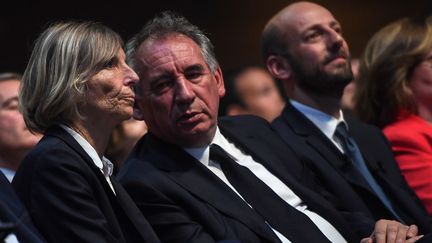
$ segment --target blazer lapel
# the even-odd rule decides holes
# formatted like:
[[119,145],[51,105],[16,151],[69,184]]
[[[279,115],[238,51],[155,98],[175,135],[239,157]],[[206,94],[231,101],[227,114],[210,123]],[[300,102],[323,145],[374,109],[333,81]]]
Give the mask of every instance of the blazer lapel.
[[[65,143],[82,157],[86,164],[93,172],[99,181],[104,191],[106,196],[106,200],[109,200],[110,203],[117,203],[117,196],[113,192],[111,188],[103,175],[98,167],[94,163],[90,157],[81,146],[69,133],[59,126],[53,126],[46,131],[45,135],[53,136],[61,140]],[[112,233],[119,239],[123,239],[124,237],[120,227],[119,223],[115,214],[115,210],[113,210],[109,213],[105,214],[112,230]]]
[[106,180],[104,176],[101,172],[99,168],[95,165],[93,161],[90,157],[74,138],[66,131],[62,128],[58,126],[54,126],[47,130],[44,134],[52,136],[59,138],[80,155],[86,163],[102,183],[103,188],[110,200],[116,200],[115,195]]
[[166,171],[169,177],[178,184],[195,196],[206,202],[224,214],[241,222],[253,231],[262,237],[274,242],[275,240],[275,235],[265,223],[263,219],[256,214],[241,198],[222,181],[197,160],[176,146],[165,143],[148,134],[149,140],[149,144],[154,149],[150,149],[147,158],[153,158],[152,164],[162,170]]
[[79,144],[69,133],[59,126],[55,126],[50,128],[44,134],[56,137],[64,142],[75,151],[82,157],[83,157],[86,162],[92,167],[96,167],[97,168],[94,164],[92,160],[89,156]]

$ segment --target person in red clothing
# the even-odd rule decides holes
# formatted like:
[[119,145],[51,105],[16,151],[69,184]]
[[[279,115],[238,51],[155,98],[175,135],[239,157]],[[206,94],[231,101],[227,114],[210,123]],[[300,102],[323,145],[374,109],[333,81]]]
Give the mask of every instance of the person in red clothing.
[[404,18],[387,25],[376,33],[369,42],[366,48],[361,61],[359,79],[357,84],[356,103],[356,110],[360,118],[365,121],[376,125],[380,127],[390,142],[400,168],[408,183],[420,198],[427,209],[429,214],[432,215],[432,159],[432,28],[432,16],[421,20]]

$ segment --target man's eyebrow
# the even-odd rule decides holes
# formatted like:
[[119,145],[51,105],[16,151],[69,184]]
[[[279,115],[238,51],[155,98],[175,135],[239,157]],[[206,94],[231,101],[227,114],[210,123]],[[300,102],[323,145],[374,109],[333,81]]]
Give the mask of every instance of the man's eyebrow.
[[151,84],[163,79],[169,78],[171,76],[169,72],[165,72],[160,74],[159,74],[149,79],[149,83]]
[[[317,24],[314,24],[310,26],[309,26],[302,31],[305,32],[309,30],[312,30],[321,28],[324,25],[320,23],[315,23]],[[341,26],[339,22],[335,20],[333,20],[328,24],[332,27],[333,27],[337,26],[341,28]]]
[[204,66],[200,64],[193,64],[195,65],[188,66],[185,70],[186,72],[191,71],[202,71],[206,68],[202,67]]
[[330,26],[334,27],[337,26],[341,28],[342,27],[338,21],[334,20],[330,22]]

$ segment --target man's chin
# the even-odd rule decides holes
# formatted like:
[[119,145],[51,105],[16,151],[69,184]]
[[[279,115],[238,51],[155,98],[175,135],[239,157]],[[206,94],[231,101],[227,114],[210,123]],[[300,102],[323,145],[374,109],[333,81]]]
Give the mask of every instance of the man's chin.
[[199,146],[203,146],[209,144],[212,140],[214,136],[214,131],[210,131],[213,129],[205,128],[201,128],[195,127],[194,129],[188,130],[183,130],[181,133],[181,137],[183,141],[187,141],[188,145],[194,147]]

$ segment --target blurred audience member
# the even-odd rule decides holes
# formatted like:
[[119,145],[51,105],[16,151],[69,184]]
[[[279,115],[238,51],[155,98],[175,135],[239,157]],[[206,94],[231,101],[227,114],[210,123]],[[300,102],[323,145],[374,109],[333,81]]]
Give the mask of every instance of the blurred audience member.
[[111,135],[106,152],[106,157],[114,163],[114,174],[118,171],[123,163],[127,158],[130,152],[136,143],[143,135],[147,133],[147,127],[144,121],[139,121],[132,118],[130,120],[124,121],[115,128]]
[[226,89],[226,93],[221,102],[220,115],[239,115],[250,114],[259,116],[270,122],[276,117],[280,115],[285,103],[277,86],[271,75],[264,68],[252,66],[247,66],[242,68],[228,72],[224,77]]
[[43,32],[37,40],[22,80],[20,99],[20,105],[26,123],[30,130],[44,133],[44,137],[24,159],[13,181],[13,185],[18,195],[28,210],[33,221],[48,242],[124,242],[148,242],[155,243],[160,242],[152,229],[121,185],[111,177],[113,164],[103,156],[111,133],[117,125],[123,121],[131,118],[133,112],[134,94],[132,87],[138,80],[138,76],[126,63],[123,42],[118,34],[102,24],[90,22],[66,22],[52,25]]
[[22,204],[16,195],[10,183],[1,171],[0,173],[0,238],[0,242],[7,243],[15,243],[19,242],[24,243],[40,243],[45,242],[37,231],[32,222],[29,216],[27,211]]
[[18,109],[18,95],[21,75],[14,73],[1,73],[0,76],[0,172],[1,170],[10,182],[12,180],[21,161],[27,153],[40,139],[42,135],[31,133],[27,128],[21,114]]
[[422,20],[404,18],[388,25],[377,32],[368,43],[360,67],[360,73],[356,98],[356,107],[359,117],[365,121],[383,128],[384,133],[390,142],[400,168],[409,184],[414,190],[427,208],[429,214],[432,215],[432,92],[432,17]]
[[343,95],[341,101],[341,106],[344,111],[348,112],[352,112],[354,109],[354,102],[353,97],[355,92],[356,84],[356,80],[358,76],[359,66],[359,59],[355,58],[352,58],[350,62],[351,62],[351,68],[353,75],[353,79],[344,89]]

